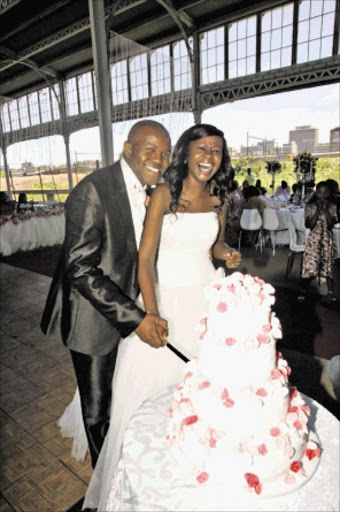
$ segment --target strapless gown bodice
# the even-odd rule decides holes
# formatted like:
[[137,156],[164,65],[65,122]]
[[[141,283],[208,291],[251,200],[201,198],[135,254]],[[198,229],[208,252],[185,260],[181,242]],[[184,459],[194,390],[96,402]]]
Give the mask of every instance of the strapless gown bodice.
[[214,268],[209,258],[209,252],[217,237],[219,226],[218,217],[215,212],[206,212],[202,213],[185,213],[169,214],[164,217],[160,241],[157,264],[157,279],[160,287],[164,286],[169,287],[188,286],[207,282],[215,273]]

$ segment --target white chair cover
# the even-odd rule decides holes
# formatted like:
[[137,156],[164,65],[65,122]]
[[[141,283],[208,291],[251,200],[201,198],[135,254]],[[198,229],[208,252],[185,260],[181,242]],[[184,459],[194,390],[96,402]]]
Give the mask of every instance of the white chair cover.
[[305,244],[298,244],[297,241],[297,236],[296,229],[292,221],[288,215],[287,217],[287,224],[289,236],[289,247],[291,252],[303,252],[305,249]]
[[[240,248],[241,236],[242,230],[254,231],[262,229],[262,217],[257,209],[243,209],[240,220],[240,229],[241,227],[239,238],[239,252]],[[261,230],[259,236],[260,248],[262,253],[262,235]]]
[[[288,256],[286,272],[286,281],[288,278],[289,273],[292,269],[296,253],[303,253],[305,249],[305,244],[297,244],[297,236],[296,229],[293,223],[291,218],[287,215],[287,223],[289,238],[289,246],[290,252]],[[301,262],[301,270],[302,268],[302,263],[303,260]],[[303,258],[303,254],[302,257]]]
[[273,255],[275,255],[276,237],[275,232],[279,227],[279,219],[277,215],[275,210],[271,208],[265,208],[263,212],[263,229],[264,229],[270,232],[270,237],[272,244],[273,251]]
[[260,214],[258,210],[256,209],[244,209],[242,212],[240,221],[240,225],[242,229],[249,230],[256,230],[261,229],[262,225],[262,219]]

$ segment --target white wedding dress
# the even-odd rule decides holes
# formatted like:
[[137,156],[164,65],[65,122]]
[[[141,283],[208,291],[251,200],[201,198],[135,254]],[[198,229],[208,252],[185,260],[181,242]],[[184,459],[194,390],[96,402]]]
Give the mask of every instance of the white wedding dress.
[[[217,237],[219,227],[218,216],[214,211],[203,213],[183,213],[171,214],[164,217],[157,261],[158,303],[161,316],[168,321],[169,329],[168,341],[190,359],[196,356],[200,331],[199,324],[205,312],[204,287],[216,277],[216,271],[209,257],[209,251]],[[185,363],[167,347],[154,349],[142,341],[134,333],[120,342],[114,376],[110,426],[85,498],[84,507],[106,510],[114,472],[119,460],[125,430],[131,418],[142,402],[169,386],[180,383],[184,377]],[[81,423],[79,397],[78,393],[59,421],[63,434],[74,437],[73,455],[82,457],[87,446],[84,429]]]

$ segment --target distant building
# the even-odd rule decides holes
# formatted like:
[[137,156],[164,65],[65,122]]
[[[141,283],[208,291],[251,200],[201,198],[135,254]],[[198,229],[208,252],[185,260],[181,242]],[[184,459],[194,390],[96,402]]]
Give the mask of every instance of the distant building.
[[292,142],[285,144],[283,144],[282,149],[282,153],[284,156],[289,155],[296,155],[298,154],[297,145],[295,141],[292,141]]
[[328,154],[333,152],[332,149],[332,145],[329,141],[328,143],[319,143],[315,145],[314,153],[317,154],[321,153]]
[[297,129],[289,131],[289,142],[295,142],[297,146],[298,153],[308,152],[312,153],[315,152],[315,147],[318,143],[319,131],[318,129],[314,128],[310,125],[301,126],[295,128]]
[[330,131],[330,140],[331,152],[335,152],[339,153],[340,151],[340,127],[336,127],[338,128],[335,128]]
[[275,144],[275,139],[271,140],[264,140],[260,142],[255,145],[249,146],[245,146],[241,145],[240,154],[250,156],[262,158],[263,157],[265,158],[269,156],[276,156],[278,152],[278,148]]
[[230,158],[236,158],[238,154],[238,152],[236,148],[232,147],[228,147],[228,150]]

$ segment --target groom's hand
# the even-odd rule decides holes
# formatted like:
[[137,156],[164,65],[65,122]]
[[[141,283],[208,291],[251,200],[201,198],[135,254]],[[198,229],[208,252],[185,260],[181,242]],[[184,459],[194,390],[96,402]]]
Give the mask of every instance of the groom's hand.
[[154,348],[158,348],[164,346],[164,339],[166,338],[168,330],[168,325],[167,321],[156,315],[147,314],[142,321],[135,331],[141,340],[148,344]]

